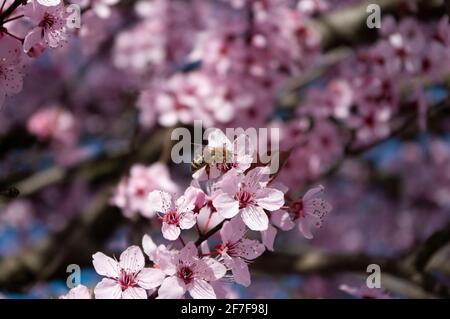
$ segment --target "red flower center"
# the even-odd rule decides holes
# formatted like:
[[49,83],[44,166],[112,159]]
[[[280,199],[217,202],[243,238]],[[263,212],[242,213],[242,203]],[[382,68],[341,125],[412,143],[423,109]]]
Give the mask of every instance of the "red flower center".
[[118,280],[117,281],[123,290],[127,289],[128,288],[136,286],[137,283],[135,279],[135,275],[131,273],[128,273],[123,270],[122,269]]
[[46,29],[48,29],[52,27],[55,23],[56,20],[54,16],[48,13],[45,13],[43,18],[39,24],[39,27]]
[[303,202],[301,201],[297,201],[299,202],[295,202],[291,205],[291,209],[295,216],[295,218],[305,217],[305,215],[303,209]]
[[177,273],[177,276],[185,282],[185,284],[189,284],[194,278],[194,272],[188,266],[184,266],[180,268]]
[[164,222],[171,225],[177,225],[179,224],[180,216],[177,211],[170,211],[165,214],[164,214],[163,218],[163,222]]
[[239,201],[239,208],[241,209],[253,204],[254,204],[254,202],[252,194],[249,192],[244,190],[240,190],[235,196],[235,199]]

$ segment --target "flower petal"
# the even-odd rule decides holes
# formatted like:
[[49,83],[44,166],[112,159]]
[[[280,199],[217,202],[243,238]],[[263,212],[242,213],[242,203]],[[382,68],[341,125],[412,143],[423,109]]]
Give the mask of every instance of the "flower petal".
[[98,252],[93,255],[93,265],[97,273],[100,275],[112,278],[118,278],[120,273],[120,270],[119,263],[115,260],[111,258],[100,252]]
[[247,287],[250,285],[251,281],[250,274],[247,263],[242,259],[238,257],[234,258],[233,259],[233,264],[231,269],[232,271],[233,277],[236,282],[237,283]]
[[145,259],[140,247],[136,246],[129,246],[120,256],[120,261],[119,263],[121,268],[126,271],[132,273],[136,273],[140,271],[144,268],[145,264]]
[[228,194],[226,193],[222,193],[218,195],[213,199],[213,205],[216,209],[219,214],[225,218],[231,218],[235,216],[239,213],[239,202],[237,201]]
[[113,280],[108,278],[104,278],[100,283],[98,283],[94,289],[95,298],[98,299],[120,299],[122,294],[122,290],[120,286],[117,282]]
[[229,221],[225,222],[220,231],[221,237],[223,242],[227,242],[234,243],[238,242],[244,236],[246,229],[245,225],[240,216],[236,216]]
[[139,286],[145,289],[150,289],[155,288],[161,285],[166,276],[162,270],[157,268],[143,268],[136,277],[137,282]]
[[289,215],[289,213],[283,210],[277,210],[279,211],[275,211],[270,214],[270,220],[272,224],[278,227],[282,230],[286,231],[291,230],[294,226],[295,228],[295,223],[294,223]]
[[204,280],[200,279],[194,279],[193,283],[188,287],[188,290],[192,298],[197,299],[216,299],[216,295],[213,288],[209,283]]
[[147,198],[149,203],[155,211],[164,213],[170,210],[173,206],[172,196],[168,193],[163,191],[157,190],[155,191],[150,192]]
[[187,212],[183,214],[180,220],[179,225],[181,229],[188,229],[192,228],[195,224],[196,222],[196,218],[193,212]]
[[270,224],[268,228],[266,231],[262,231],[261,234],[262,242],[266,248],[270,251],[274,251],[273,245],[274,245],[275,238],[277,233],[277,229],[271,225]]
[[162,233],[164,238],[168,240],[174,241],[174,240],[178,239],[179,236],[181,232],[180,228],[176,225],[163,222],[162,227]]
[[242,209],[242,213],[241,215],[244,222],[251,230],[258,231],[262,231],[267,230],[269,224],[269,220],[268,217],[262,208],[257,206],[249,206]]
[[148,255],[150,260],[154,262],[156,257],[157,247],[155,243],[154,243],[152,239],[149,235],[146,234],[143,236],[142,243],[144,253]]
[[270,188],[265,188],[258,191],[255,196],[255,199],[258,205],[265,209],[270,211],[274,211],[280,209],[284,204],[284,193],[279,190]]
[[147,293],[145,290],[145,289],[138,287],[131,287],[129,288],[128,288],[122,292],[122,299],[147,299]]
[[186,290],[184,283],[178,278],[174,276],[170,277],[167,277],[163,282],[160,287],[158,291],[158,295],[157,299],[177,299],[181,298],[184,294]]

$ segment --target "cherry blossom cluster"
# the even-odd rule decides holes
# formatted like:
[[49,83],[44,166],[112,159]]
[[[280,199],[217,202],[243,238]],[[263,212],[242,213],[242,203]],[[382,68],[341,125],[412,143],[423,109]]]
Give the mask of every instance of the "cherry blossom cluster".
[[[153,44],[149,43],[136,48],[138,42],[130,40],[130,34],[123,34],[124,41],[132,42],[134,54],[119,40],[116,61],[127,66],[126,60],[135,61],[142,66],[155,64],[154,59],[168,58],[168,53],[177,56],[179,52],[185,52],[184,60],[177,59],[179,65],[183,62],[191,71],[165,74],[164,82],[157,79],[151,82],[142,93],[138,103],[141,114],[141,122],[146,126],[150,126],[157,122],[164,126],[171,126],[177,123],[187,124],[192,123],[193,118],[202,120],[206,126],[217,125],[242,125],[247,126],[250,121],[257,126],[264,123],[273,110],[273,103],[276,92],[287,79],[299,75],[311,65],[318,53],[320,37],[307,23],[308,15],[283,1],[263,1],[257,0],[235,5],[222,5],[214,9],[205,5],[202,11],[210,10],[214,20],[200,21],[194,38],[191,27],[184,30],[185,38],[178,42],[180,47],[172,49],[163,43]],[[158,21],[162,28],[171,22],[148,19],[149,28]],[[187,39],[192,39],[191,47],[185,44]],[[179,28],[175,27],[170,29],[174,34]],[[176,6],[176,2],[165,5]],[[157,1],[154,6],[161,2],[167,1]],[[139,59],[134,58],[138,53]]]
[[[320,197],[324,186],[318,186],[311,189],[301,198],[292,200],[287,196],[287,189],[275,181],[268,166],[252,165],[253,151],[244,150],[241,141],[249,139],[243,134],[231,142],[221,130],[215,129],[209,135],[207,148],[223,148],[232,155],[229,162],[212,161],[201,168],[202,173],[194,173],[192,182],[180,197],[173,195],[177,188],[161,165],[157,164],[147,168],[136,164],[131,170],[130,176],[119,184],[112,202],[122,208],[125,216],[138,212],[148,219],[157,218],[161,223],[161,236],[171,244],[157,246],[148,235],[144,236],[142,244],[143,250],[151,262],[151,266],[146,268],[144,255],[138,246],[132,246],[126,249],[117,261],[101,253],[94,254],[93,262],[96,272],[105,277],[94,289],[95,298],[181,298],[188,292],[192,298],[224,298],[229,289],[226,285],[233,281],[244,286],[250,286],[251,280],[248,265],[267,250],[274,250],[274,242],[277,232],[291,230],[297,224],[300,232],[308,239],[313,238],[312,230],[321,227],[332,206]],[[67,294],[65,298],[77,298],[88,295],[86,289],[78,287]],[[185,233],[194,228],[198,237],[197,241],[184,241]],[[259,232],[261,240],[252,239],[251,232]],[[181,249],[176,249],[177,240],[181,245]],[[216,233],[220,235],[220,239],[215,238]]]

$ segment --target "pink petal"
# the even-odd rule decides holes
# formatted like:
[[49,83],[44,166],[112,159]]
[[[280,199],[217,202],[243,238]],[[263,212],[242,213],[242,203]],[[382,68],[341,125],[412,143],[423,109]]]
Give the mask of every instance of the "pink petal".
[[162,233],[164,238],[172,241],[178,239],[179,236],[181,232],[180,228],[176,225],[163,222],[162,227]]
[[118,278],[120,273],[120,269],[119,265],[117,261],[111,258],[100,252],[98,252],[93,255],[93,265],[97,273],[100,275],[112,278]]
[[122,290],[120,285],[115,281],[111,279],[107,278],[105,278],[99,283],[98,283],[94,289],[95,298],[98,299],[120,299],[122,294]]
[[275,211],[270,214],[270,220],[272,224],[278,227],[282,230],[287,231],[292,229],[295,225],[295,223],[294,223],[289,215],[289,213],[283,210],[277,210],[279,211]]
[[149,204],[155,211],[164,213],[168,211],[173,208],[172,196],[168,193],[163,191],[156,190],[149,193],[148,197],[147,197]]
[[258,191],[255,196],[255,199],[258,205],[265,209],[270,211],[274,211],[280,209],[284,204],[284,193],[278,190],[270,188],[265,188]]
[[220,262],[215,259],[211,258],[204,258],[201,262],[197,264],[196,270],[201,278],[210,281],[214,281],[219,279],[225,276],[226,272],[227,271],[225,266]]
[[250,274],[247,263],[242,259],[238,257],[234,258],[233,259],[233,265],[231,269],[232,271],[233,277],[236,282],[237,283],[242,285],[246,287],[247,287],[251,284]]
[[122,299],[147,299],[147,294],[145,290],[145,289],[137,287],[131,287],[129,288],[128,288],[122,292]]
[[218,213],[225,218],[231,218],[235,216],[239,213],[239,202],[226,193],[224,193],[217,195],[213,200],[213,205],[217,210]]
[[181,298],[184,294],[186,290],[185,285],[180,279],[174,276],[170,277],[167,277],[163,282],[160,287],[158,291],[158,295],[157,299],[177,299]]
[[136,277],[137,282],[139,286],[145,289],[152,289],[157,287],[161,285],[166,276],[165,276],[164,272],[160,269],[154,268],[143,268]]
[[188,287],[188,290],[192,298],[197,299],[216,299],[216,295],[213,288],[209,283],[204,280],[198,279],[194,279],[193,283]]
[[192,259],[193,258],[198,256],[198,252],[196,247],[194,243],[192,242],[190,242],[186,244],[186,246],[181,249],[179,253],[178,258],[181,261],[188,261]]
[[92,298],[89,290],[86,286],[82,285],[79,285],[74,288],[70,289],[70,290],[67,294],[60,297],[59,299],[90,299]]
[[270,251],[274,251],[273,245],[274,245],[275,238],[277,233],[277,229],[271,225],[270,224],[268,228],[266,231],[262,231],[261,233],[262,241],[265,247]]
[[186,212],[188,213],[184,213],[180,220],[179,225],[181,229],[189,229],[193,227],[196,223],[196,218],[194,213],[192,212]]
[[23,48],[26,53],[29,51],[42,40],[42,31],[40,27],[35,27],[37,28],[32,29],[26,36],[24,40]]
[[1,36],[1,41],[2,45],[0,47],[0,65],[6,66],[18,64],[20,60],[20,55],[21,47],[20,42],[13,38],[8,36],[3,36],[2,38]]
[[221,237],[223,242],[227,242],[234,243],[238,242],[244,235],[246,230],[245,225],[240,216],[235,217],[229,221],[225,222],[223,226],[220,231]]
[[143,236],[142,243],[144,253],[148,255],[150,260],[152,261],[156,261],[155,260],[157,249],[157,247],[150,236],[146,234],[146,235]]
[[242,209],[242,213],[241,215],[244,222],[251,230],[258,231],[262,231],[267,230],[269,224],[269,220],[268,217],[262,208],[257,206],[249,206],[247,207]]
[[37,1],[40,5],[47,6],[47,7],[59,5],[61,2],[61,0],[37,0]]
[[313,226],[314,221],[315,222],[313,218],[301,218],[299,222],[299,229],[303,236],[308,239],[312,239],[313,237],[312,231],[311,230]]
[[119,263],[121,268],[127,272],[132,273],[136,273],[143,269],[145,265],[145,259],[140,247],[136,246],[129,246],[120,256],[120,261]]
[[235,249],[238,255],[248,260],[252,260],[262,255],[265,250],[265,248],[263,244],[256,240],[246,239],[248,238],[244,238],[236,245]]
[[321,185],[318,186],[313,188],[307,191],[307,192],[303,197],[303,201],[307,201],[312,198],[322,193],[323,193],[324,189],[325,188]]

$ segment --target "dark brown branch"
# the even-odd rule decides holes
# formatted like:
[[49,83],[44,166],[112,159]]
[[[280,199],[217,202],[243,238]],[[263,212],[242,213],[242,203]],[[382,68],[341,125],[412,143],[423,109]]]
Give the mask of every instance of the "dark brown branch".
[[413,265],[419,272],[423,272],[433,256],[441,249],[450,243],[450,221],[445,227],[437,231],[428,238],[422,245],[417,248],[416,253],[413,254]]

